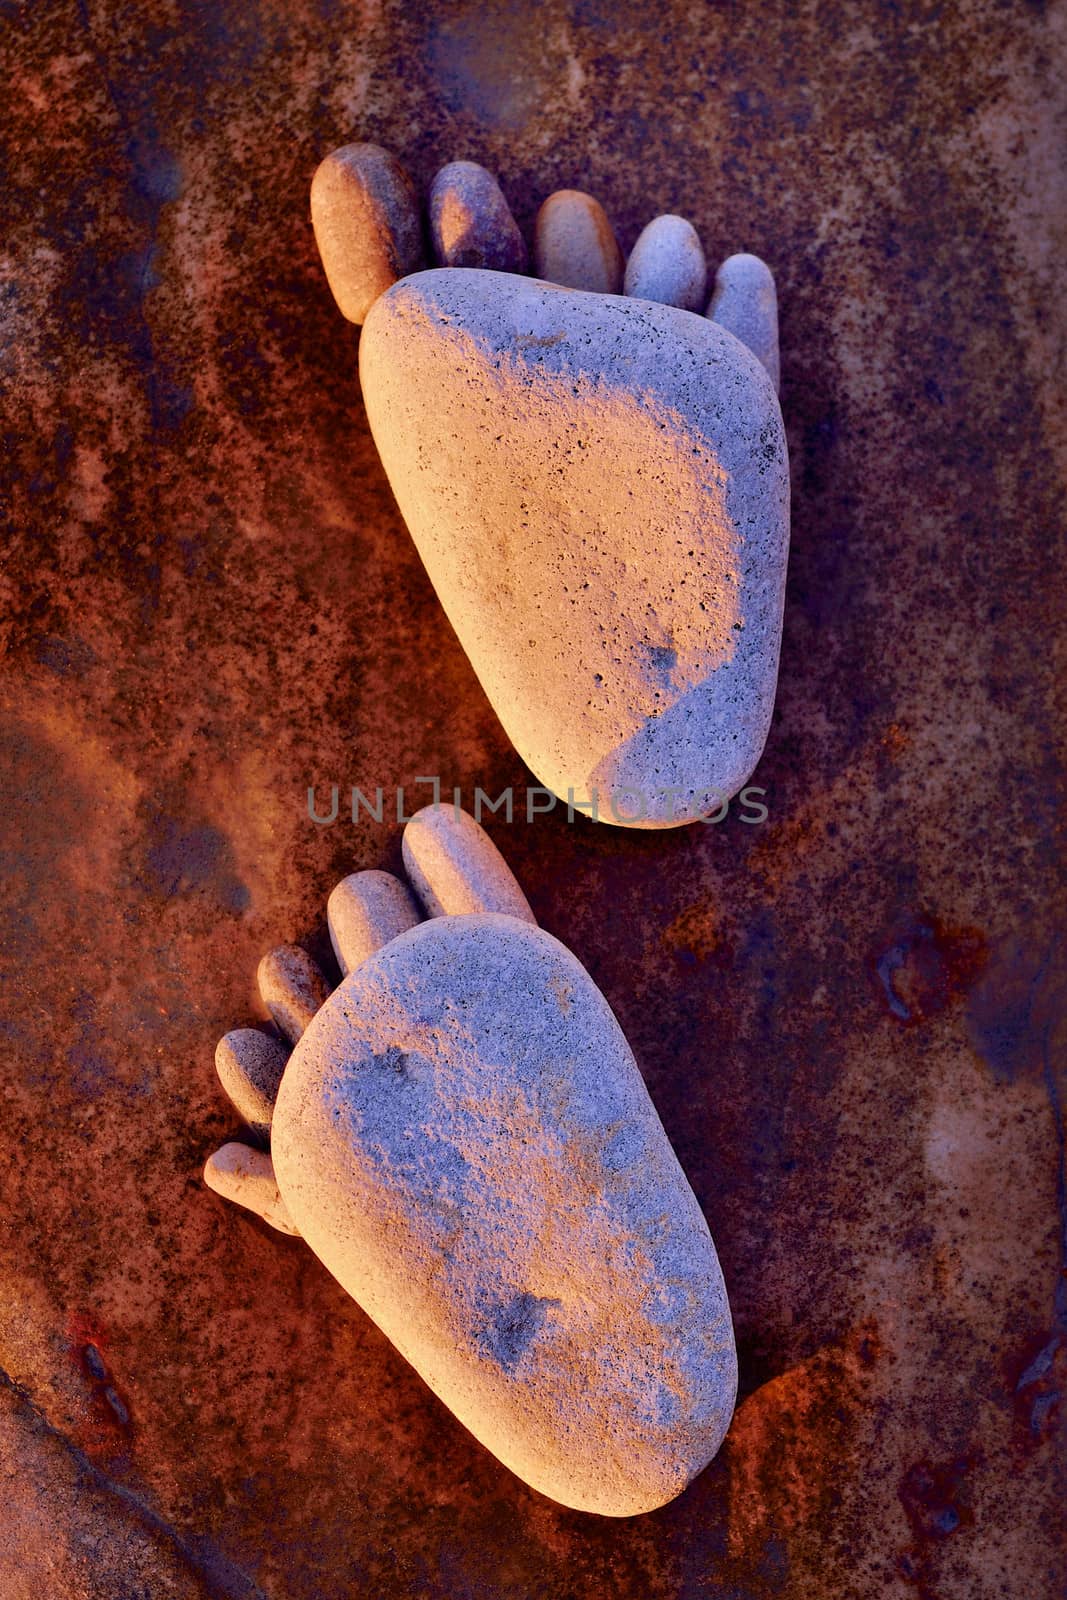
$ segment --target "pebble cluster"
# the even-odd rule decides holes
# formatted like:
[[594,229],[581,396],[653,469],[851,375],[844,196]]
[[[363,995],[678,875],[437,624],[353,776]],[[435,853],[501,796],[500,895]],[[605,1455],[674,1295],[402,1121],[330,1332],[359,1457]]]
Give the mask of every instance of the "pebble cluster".
[[[454,161],[439,170],[430,187],[426,236],[416,190],[392,155],[373,144],[357,143],[335,150],[320,164],[312,184],[311,211],[315,235],[329,283],[344,316],[361,325],[377,298],[395,281],[431,265],[523,273],[529,264],[526,245],[495,176],[473,161]],[[534,227],[533,261],[535,277],[571,289],[639,298],[707,315],[749,346],[768,369],[777,389],[779,381],[777,309],[773,275],[759,258],[745,254],[732,256],[720,266],[711,300],[707,300],[707,266],[694,226],[681,216],[661,215],[647,224],[626,261],[604,209],[595,198],[578,190],[560,189],[541,205]]]
[[[736,1392],[736,1356],[728,1300],[714,1244],[614,1014],[576,957],[540,927],[502,855],[473,818],[449,805],[418,812],[405,829],[402,852],[416,892],[383,871],[354,872],[329,896],[329,927],[345,977],[333,991],[309,956],[287,945],[259,965],[260,996],[286,1041],[249,1028],[226,1035],[216,1054],[220,1080],[261,1144],[227,1143],[206,1164],[208,1186],[287,1234],[299,1234],[465,1425],[503,1462],[536,1488],[569,1506],[619,1517],[654,1509],[681,1491],[715,1453],[729,1423]],[[305,1021],[308,996],[322,993],[324,1003]]]

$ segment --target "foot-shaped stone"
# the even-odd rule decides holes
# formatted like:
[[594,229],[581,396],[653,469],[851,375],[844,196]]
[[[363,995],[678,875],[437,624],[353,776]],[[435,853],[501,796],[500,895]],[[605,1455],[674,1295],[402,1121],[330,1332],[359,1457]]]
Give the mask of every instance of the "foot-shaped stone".
[[776,389],[779,366],[776,295],[771,271],[753,255],[731,255],[719,269],[709,301],[704,253],[692,224],[672,215],[651,221],[625,263],[604,209],[588,195],[566,189],[547,198],[537,217],[533,249],[535,278],[524,277],[526,246],[494,177],[471,162],[453,162],[434,179],[429,199],[428,253],[414,189],[393,158],[373,145],[351,145],[325,159],[312,184],[312,219],[328,279],[345,316],[363,323],[360,373],[368,419],[402,513],[453,625],[514,745],[542,783],[561,798],[593,803],[601,820],[643,827],[667,827],[715,812],[751,775],[769,730],[777,675],[789,530],[789,461]]
[[403,859],[414,891],[383,872],[358,872],[330,895],[327,920],[343,981],[308,1020],[306,1013],[326,981],[290,948],[260,966],[263,997],[294,1047],[279,1077],[275,1047],[249,1046],[247,1030],[228,1035],[219,1048],[219,1075],[241,1112],[259,1124],[268,1113],[271,1153],[229,1144],[207,1163],[208,1184],[286,1231],[298,1233],[474,1435],[529,1484],[569,1506],[616,1516],[648,1511],[676,1496],[716,1452],[728,1425],[736,1391],[736,1357],[726,1293],[712,1239],[613,1013],[577,959],[539,926],[499,852],[472,818],[448,809],[426,808],[405,829]]

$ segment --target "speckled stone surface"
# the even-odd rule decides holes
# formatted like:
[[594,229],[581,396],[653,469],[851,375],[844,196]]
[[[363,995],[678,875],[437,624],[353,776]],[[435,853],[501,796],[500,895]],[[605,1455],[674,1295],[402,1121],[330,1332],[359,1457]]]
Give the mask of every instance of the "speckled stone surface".
[[744,252],[731,255],[718,267],[711,297],[707,307],[707,315],[740,339],[758,358],[766,369],[777,391],[781,382],[780,343],[776,284],[770,267],[757,256]]
[[272,1125],[272,1155],[281,1196],[307,1244],[473,1434],[526,1482],[570,1508],[628,1517],[657,1508],[681,1492],[717,1451],[734,1406],[737,1361],[726,1290],[706,1221],[678,1164],[617,1021],[578,960],[549,934],[511,916],[478,914],[438,917],[398,937],[348,977],[312,1023],[287,1066]]
[[360,378],[368,419],[401,511],[446,612],[509,736],[538,781],[562,800],[594,804],[605,823],[664,829],[715,813],[749,778],[762,750],[773,710],[789,539],[789,470],[782,414],[764,368],[746,347],[703,316],[642,300],[578,292],[506,274],[438,271],[412,275],[388,291],[369,313],[360,348]]
[[[91,1600],[121,1592],[282,1600],[572,1600],[575,1594],[654,1600],[1013,1600],[1064,1588],[1063,996],[1063,533],[1063,8],[982,4],[921,8],[555,4],[483,6],[123,6],[7,8],[0,44],[5,72],[2,399],[6,473],[0,833],[4,1062],[0,1215],[0,1593]],[[307,1249],[203,1191],[202,1162],[236,1130],[211,1064],[216,1039],[260,1017],[254,971],[265,949],[295,939],[329,958],[324,906],[336,881],[359,867],[401,867],[395,786],[409,816],[431,796],[419,776],[495,795],[530,782],[479,688],[400,520],[363,418],[355,377],[358,335],[337,313],[314,248],[306,197],[317,161],[354,137],[396,150],[424,190],[444,162],[468,156],[498,174],[528,239],[542,198],[570,184],[602,198],[627,250],[658,211],[690,216],[713,264],[743,248],[775,264],[794,508],[779,695],[759,774],[768,819],[651,836],[549,815],[484,818],[548,928],[579,955],[617,1014],[716,1240],[738,1333],[740,1404],[720,1454],[677,1502],[634,1521],[603,1521],[556,1507],[504,1471],[455,1421]],[[307,819],[308,783],[341,788],[334,826]],[[351,785],[385,789],[382,823],[349,805]]]
[[435,176],[429,190],[427,209],[435,263],[442,266],[525,272],[528,261],[526,245],[496,179],[479,164],[468,161],[447,163]]
[[655,218],[642,230],[628,258],[624,276],[624,290],[626,294],[694,311],[703,311],[706,297],[707,271],[703,249],[695,229],[685,218],[669,214]]

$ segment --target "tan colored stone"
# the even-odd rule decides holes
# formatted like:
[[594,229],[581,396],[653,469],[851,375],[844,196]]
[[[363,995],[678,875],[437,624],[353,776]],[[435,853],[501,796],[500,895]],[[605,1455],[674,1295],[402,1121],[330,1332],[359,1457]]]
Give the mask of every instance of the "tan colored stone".
[[350,321],[361,324],[372,304],[392,283],[424,265],[424,246],[418,199],[408,176],[390,153],[373,144],[355,143],[334,150],[318,167],[312,180],[310,203],[314,233],[329,285],[341,312]]
[[566,1505],[612,1517],[652,1510],[678,1495],[716,1452],[729,1423],[736,1391],[736,1356],[725,1286],[707,1224],[675,1156],[613,1013],[577,959],[546,932],[512,916],[476,914],[431,919],[391,942],[348,977],[317,1016],[294,1051],[280,1091],[272,1133],[278,1185],[289,1215],[320,1259],[470,1431],[528,1484]]
[[218,1043],[215,1054],[216,1069],[224,1090],[255,1136],[264,1144],[268,1142],[274,1102],[289,1055],[288,1049],[278,1040],[257,1029],[244,1028],[230,1031]]
[[589,195],[576,190],[560,190],[551,195],[541,206],[535,225],[535,271],[538,278],[570,288],[613,294],[622,293],[623,255],[603,207]]
[[257,982],[262,1000],[273,1020],[294,1045],[329,992],[329,987],[322,972],[305,950],[295,944],[275,948],[261,959],[257,973]]
[[207,1186],[223,1198],[253,1212],[279,1231],[298,1237],[299,1232],[279,1192],[271,1156],[264,1152],[233,1141],[215,1152],[205,1164],[204,1177]]
[[651,827],[671,826],[713,812],[745,783],[761,754],[774,705],[790,524],[788,455],[780,409],[766,371],[748,349],[708,319],[642,300],[578,293],[506,274],[432,271],[397,284],[373,309],[361,339],[360,370],[368,420],[402,513],[451,622],[516,749],[544,785],[563,800],[597,800],[602,820]]
[[497,847],[470,814],[452,807],[430,805],[417,812],[405,828],[402,844],[404,863],[413,885],[428,913],[433,916],[494,912],[506,914],[532,924],[536,921],[526,898]]
[[384,871],[366,870],[348,876],[339,882],[331,893],[327,905],[327,917],[332,946],[343,975],[359,965],[379,948],[421,920],[421,913],[409,889],[399,879]]

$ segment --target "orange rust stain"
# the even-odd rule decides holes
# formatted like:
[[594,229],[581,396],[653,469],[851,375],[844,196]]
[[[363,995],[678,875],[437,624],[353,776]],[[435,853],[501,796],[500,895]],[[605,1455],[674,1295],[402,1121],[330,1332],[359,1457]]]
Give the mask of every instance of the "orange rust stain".
[[913,740],[909,730],[902,724],[894,722],[888,726],[880,741],[881,748],[894,759],[900,756],[910,745]]
[[729,1471],[729,1518],[727,1534],[730,1556],[737,1558],[772,1536],[818,1526],[834,1501],[849,1470],[855,1417],[873,1368],[888,1355],[876,1326],[869,1322],[840,1344],[825,1346],[808,1359],[759,1387],[737,1410],[724,1449]]
[[701,963],[716,953],[726,954],[728,950],[727,942],[716,922],[715,912],[709,902],[701,901],[688,906],[666,927],[661,936],[664,947],[688,959]]

